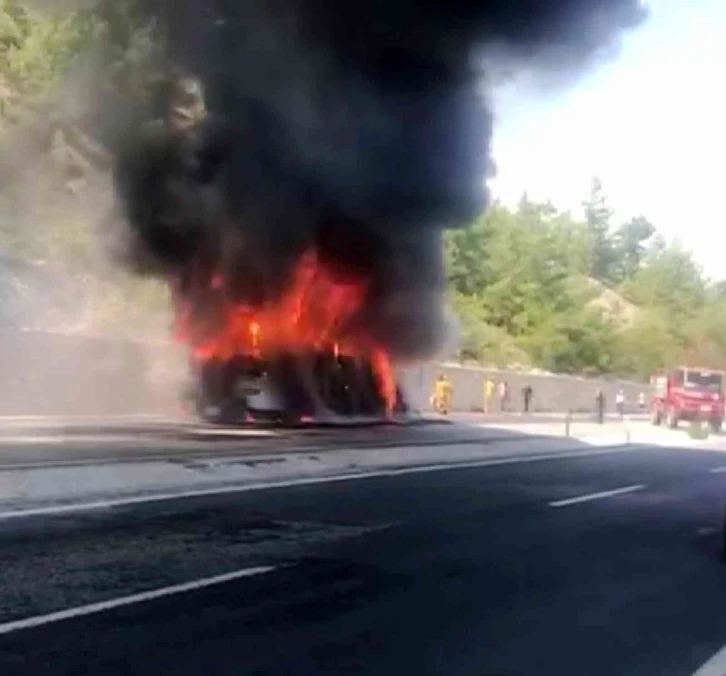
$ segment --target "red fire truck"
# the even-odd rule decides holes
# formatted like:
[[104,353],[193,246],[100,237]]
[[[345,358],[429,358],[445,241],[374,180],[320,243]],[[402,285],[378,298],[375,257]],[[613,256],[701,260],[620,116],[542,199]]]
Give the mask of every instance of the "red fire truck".
[[651,407],[651,417],[653,424],[658,425],[664,422],[671,428],[676,428],[681,420],[703,419],[707,421],[715,432],[720,432],[724,418],[724,371],[682,366],[665,375],[657,375],[650,378],[654,391]]

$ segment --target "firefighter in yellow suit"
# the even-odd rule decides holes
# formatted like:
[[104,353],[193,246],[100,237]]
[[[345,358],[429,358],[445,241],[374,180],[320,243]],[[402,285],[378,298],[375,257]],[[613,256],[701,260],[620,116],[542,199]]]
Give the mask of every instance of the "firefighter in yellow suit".
[[435,412],[446,415],[449,411],[453,388],[451,384],[444,375],[439,375],[435,381],[433,394],[431,398],[432,405]]
[[495,387],[495,383],[493,379],[489,376],[484,383],[483,389],[484,393],[484,406],[483,408],[485,413],[489,412],[491,408],[491,404],[494,394]]

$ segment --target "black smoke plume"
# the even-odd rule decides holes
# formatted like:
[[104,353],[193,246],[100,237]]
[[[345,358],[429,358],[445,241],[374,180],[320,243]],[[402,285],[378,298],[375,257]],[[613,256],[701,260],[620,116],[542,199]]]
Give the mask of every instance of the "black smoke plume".
[[[167,123],[131,126],[120,135],[116,169],[117,185],[130,243],[127,258],[135,267],[193,286],[194,270],[221,270],[238,299],[255,304],[276,297],[302,252],[313,245],[335,274],[363,276],[371,282],[370,293],[351,330],[363,330],[399,359],[428,358],[440,345],[445,333],[441,236],[443,229],[466,224],[486,207],[485,181],[492,124],[485,87],[498,73],[529,69],[571,73],[616,49],[621,34],[644,18],[638,0],[383,0],[142,0],[143,11],[156,22],[163,51],[159,65],[171,73],[190,74],[202,84],[208,114],[199,122],[180,123],[181,132],[169,132]],[[195,310],[206,312],[202,295]]]

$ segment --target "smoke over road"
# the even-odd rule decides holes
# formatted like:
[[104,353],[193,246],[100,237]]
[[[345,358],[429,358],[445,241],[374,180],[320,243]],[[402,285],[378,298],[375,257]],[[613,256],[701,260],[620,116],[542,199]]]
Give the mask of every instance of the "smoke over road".
[[[524,70],[571,73],[614,50],[623,31],[638,24],[644,14],[637,0],[528,0],[337,2],[330,0],[143,0],[144,11],[156,19],[163,44],[160,67],[193,75],[203,86],[207,111],[172,133],[164,124],[125,134],[117,153],[117,189],[124,209],[128,240],[127,262],[138,269],[164,276],[180,288],[200,331],[213,335],[227,319],[222,306],[230,301],[247,308],[269,307],[286,295],[300,274],[300,262],[309,251],[334,284],[313,286],[305,301],[329,306],[326,288],[356,288],[355,301],[328,321],[326,339],[380,346],[396,361],[432,357],[446,336],[441,239],[442,229],[463,225],[486,208],[485,184],[492,124],[485,86],[496,73]],[[223,285],[224,303],[212,292]]]

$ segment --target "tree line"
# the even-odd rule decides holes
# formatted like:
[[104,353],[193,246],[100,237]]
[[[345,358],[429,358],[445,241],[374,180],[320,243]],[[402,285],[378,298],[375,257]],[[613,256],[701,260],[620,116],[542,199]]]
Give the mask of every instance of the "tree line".
[[546,203],[536,203],[524,196],[515,209],[497,203],[467,228],[445,234],[445,252],[449,294],[460,323],[458,360],[500,366],[538,367],[553,372],[614,375],[645,380],[655,371],[685,362],[716,368],[726,368],[726,285],[707,279],[689,251],[675,241],[668,242],[644,216],[616,224],[601,182],[595,177],[583,205],[583,218],[577,218]]

